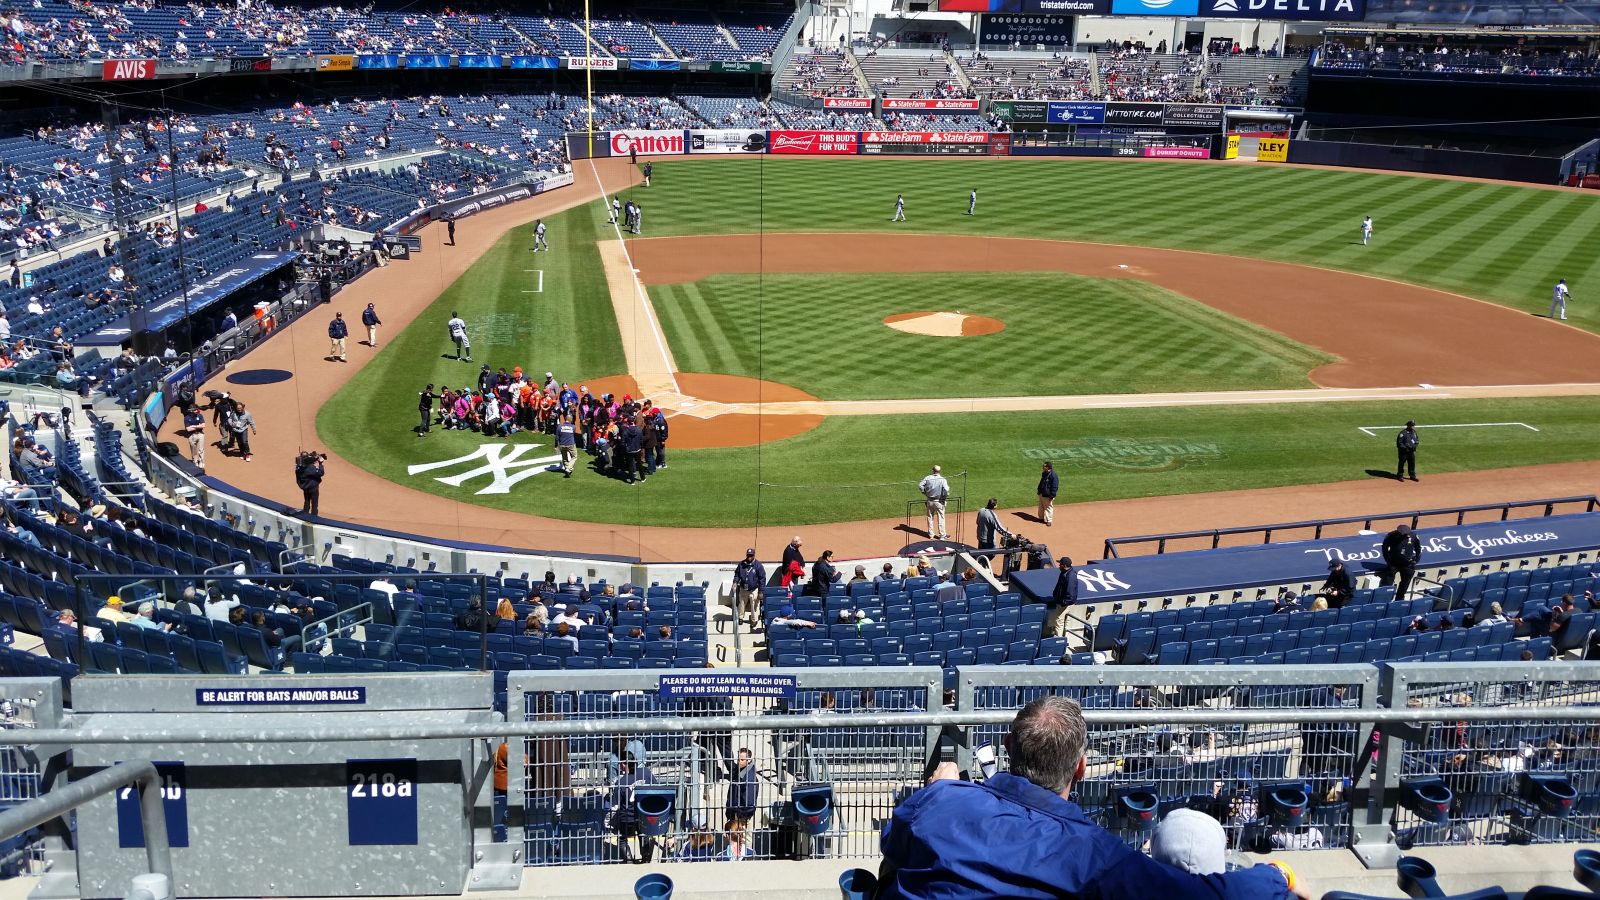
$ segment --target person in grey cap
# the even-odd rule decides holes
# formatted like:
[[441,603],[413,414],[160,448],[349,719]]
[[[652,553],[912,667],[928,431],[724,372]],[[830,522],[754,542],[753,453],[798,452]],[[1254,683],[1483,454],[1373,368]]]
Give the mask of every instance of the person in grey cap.
[[1227,838],[1221,823],[1205,813],[1193,809],[1179,808],[1168,813],[1151,833],[1150,854],[1153,859],[1195,875],[1222,875],[1226,870]]
[[753,632],[761,628],[761,614],[762,588],[767,580],[763,564],[756,557],[755,548],[747,548],[745,556],[736,566],[734,574],[734,584],[736,592],[736,616],[742,621],[748,621]]

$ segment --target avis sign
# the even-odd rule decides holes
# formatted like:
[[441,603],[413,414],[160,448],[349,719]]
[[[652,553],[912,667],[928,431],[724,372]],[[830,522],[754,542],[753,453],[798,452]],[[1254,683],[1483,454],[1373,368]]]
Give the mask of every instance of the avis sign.
[[609,132],[610,156],[627,156],[634,154],[642,156],[667,155],[677,155],[686,153],[685,133],[681,130],[627,130]]
[[108,60],[103,63],[102,80],[113,81],[136,80],[143,80],[154,79],[156,72],[156,61],[152,59],[132,59],[130,60]]

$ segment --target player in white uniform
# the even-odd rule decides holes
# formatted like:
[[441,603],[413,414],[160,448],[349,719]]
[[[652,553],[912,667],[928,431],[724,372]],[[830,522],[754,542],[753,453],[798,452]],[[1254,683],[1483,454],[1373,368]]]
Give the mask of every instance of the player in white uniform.
[[621,214],[621,203],[618,198],[613,197],[610,205],[609,212],[610,216],[608,224],[616,224]]
[[906,221],[903,195],[897,195],[894,215],[891,221]]
[[546,227],[541,219],[536,219],[534,231],[534,245],[531,252],[537,252],[542,249],[548,251],[548,245],[545,237],[546,231]]
[[969,192],[969,208],[966,215],[972,216],[975,215],[976,204],[977,200],[977,193],[975,188]]
[[1548,318],[1566,320],[1566,305],[1569,292],[1565,280],[1561,278],[1553,289],[1551,306]]
[[642,209],[640,205],[635,202],[633,214],[633,225],[632,232],[636,235],[642,234]]
[[1372,235],[1373,227],[1372,217],[1370,215],[1365,217],[1362,223],[1361,228],[1362,243],[1364,246],[1368,245]]
[[472,361],[470,342],[467,333],[465,323],[454,310],[452,316],[447,325],[451,338],[456,346],[456,359],[461,359],[463,349],[466,353],[465,360]]

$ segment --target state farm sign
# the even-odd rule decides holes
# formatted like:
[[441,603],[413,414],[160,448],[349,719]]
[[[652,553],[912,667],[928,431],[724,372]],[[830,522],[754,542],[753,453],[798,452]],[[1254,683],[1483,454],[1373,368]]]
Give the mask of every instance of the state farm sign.
[[828,97],[823,99],[823,106],[827,109],[870,109],[872,105],[871,98]]
[[610,132],[610,152],[612,156],[647,155],[673,155],[687,153],[684,132],[680,130],[628,130]]
[[980,102],[976,99],[926,99],[904,98],[884,98],[882,102],[884,110],[949,111],[978,111]]
[[134,59],[132,60],[108,60],[103,63],[103,80],[113,81],[128,80],[145,80],[154,78],[156,73],[156,61],[152,59]]
[[873,131],[862,133],[862,140],[868,143],[901,144],[988,144],[989,132],[891,132]]
[[852,131],[820,131],[774,130],[769,133],[769,153],[779,154],[852,155],[858,153],[859,133]]

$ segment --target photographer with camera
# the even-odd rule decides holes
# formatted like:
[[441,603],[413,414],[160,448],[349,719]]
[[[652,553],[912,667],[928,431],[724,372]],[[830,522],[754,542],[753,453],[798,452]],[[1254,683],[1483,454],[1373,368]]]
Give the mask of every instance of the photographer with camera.
[[315,451],[305,451],[300,453],[295,462],[295,475],[297,483],[303,494],[303,503],[301,514],[315,516],[319,515],[318,506],[321,482],[325,473],[324,464],[328,455]]

